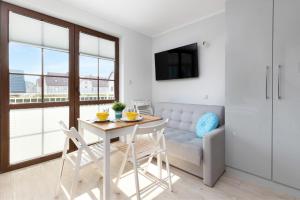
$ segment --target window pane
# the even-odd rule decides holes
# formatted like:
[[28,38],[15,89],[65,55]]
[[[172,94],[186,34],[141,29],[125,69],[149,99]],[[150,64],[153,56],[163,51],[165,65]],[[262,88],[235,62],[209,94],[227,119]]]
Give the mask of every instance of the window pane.
[[108,40],[100,38],[99,39],[99,55],[105,57],[111,58],[115,58],[115,42]]
[[98,100],[98,82],[97,80],[87,79],[80,79],[80,99],[81,101],[85,101]]
[[54,48],[68,50],[69,48],[69,30],[70,29],[59,26],[44,22],[43,23],[43,43],[45,46]]
[[58,130],[56,131],[52,131],[48,133],[45,133],[44,138],[44,155],[47,155],[63,151],[65,140],[66,137],[62,131]]
[[114,72],[115,62],[110,60],[100,59],[99,60],[99,75],[100,79],[105,79],[114,80]]
[[98,59],[93,57],[86,56],[80,55],[80,66],[79,64],[80,77],[93,78],[98,78]]
[[80,108],[80,118],[85,119],[95,119],[96,117],[96,113],[100,111],[104,108],[107,109],[108,107],[109,111],[109,118],[113,119],[114,117],[114,112],[111,107],[112,107],[112,104],[103,104],[99,105],[81,105]]
[[28,109],[19,109],[10,111],[10,163],[21,162],[25,160],[32,159],[45,155],[57,152],[62,151],[64,144],[65,138],[64,134],[60,130],[58,123],[58,121],[62,120],[69,126],[69,107],[54,107],[52,108],[48,108],[40,109],[42,108]]
[[42,109],[20,109],[16,110],[11,110],[10,113],[10,163],[14,163],[38,157],[42,155]]
[[67,50],[69,49],[69,29],[64,27],[59,26],[45,22],[21,15],[10,12],[9,21],[9,37],[11,41],[15,41],[27,43],[41,46],[42,45],[49,47],[62,49]]
[[[90,119],[92,120],[96,118],[96,113],[100,111],[104,108],[109,108],[109,117],[110,119],[114,119],[114,112],[111,108],[112,104],[104,104],[100,105],[81,105],[80,108],[80,118],[85,119]],[[84,133],[84,137],[85,141],[89,144],[94,143],[101,140],[102,139],[95,135],[95,134],[85,130]]]
[[10,102],[11,104],[28,103],[34,103],[41,102],[41,91],[40,76],[21,75],[11,74],[10,75]]
[[65,139],[65,135],[64,134],[60,129],[59,123],[58,123],[61,119],[68,127],[69,123],[69,107],[57,107],[51,108],[53,107],[49,108],[45,108],[44,111],[44,154],[48,154],[62,151],[64,146]]
[[80,53],[82,53],[94,55],[96,56],[99,55],[99,41],[97,37],[90,35],[82,33],[80,33],[79,49]]
[[50,77],[46,76],[45,78],[44,76],[44,101],[47,102],[61,102],[68,101],[68,78],[56,77]]
[[[42,110],[38,108],[36,109],[24,109],[10,110],[10,138],[15,137],[33,134],[40,134],[42,131]],[[30,116],[30,118],[27,117]]]
[[115,99],[114,94],[114,81],[99,80],[99,96],[100,100],[113,100]]
[[69,54],[65,52],[50,50],[46,50],[45,48],[44,53],[44,73],[45,75],[60,76],[68,76],[69,68]]
[[27,43],[31,44],[40,45],[42,44],[42,22],[38,20],[28,17],[11,12],[9,14],[9,39],[15,41]]
[[91,55],[104,57],[111,58],[115,58],[115,42],[101,38],[86,34],[82,33],[80,33],[80,53],[88,54]]
[[81,105],[80,108],[80,118],[87,119],[95,119],[96,117],[96,113],[100,111],[100,109],[99,105]]
[[61,121],[62,120],[68,127],[69,123],[69,107],[51,107],[47,108],[44,108],[44,128],[45,132],[54,131],[60,130],[59,121]]
[[14,42],[10,42],[9,45],[9,71],[12,73],[21,73],[38,74],[40,75],[42,70],[41,63],[41,49],[39,48]]
[[41,135],[36,135],[19,138],[16,138],[10,139],[10,164],[18,163],[24,161],[39,157],[42,155],[42,149],[41,145],[42,135],[40,134]]

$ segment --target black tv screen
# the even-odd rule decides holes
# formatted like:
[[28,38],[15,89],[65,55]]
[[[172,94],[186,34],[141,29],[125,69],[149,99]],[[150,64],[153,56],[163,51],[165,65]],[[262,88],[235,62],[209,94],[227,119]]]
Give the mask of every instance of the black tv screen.
[[155,53],[155,64],[156,80],[182,79],[183,78],[197,77],[199,76],[198,67],[198,52],[197,43],[196,43],[188,45],[169,50],[157,53]]

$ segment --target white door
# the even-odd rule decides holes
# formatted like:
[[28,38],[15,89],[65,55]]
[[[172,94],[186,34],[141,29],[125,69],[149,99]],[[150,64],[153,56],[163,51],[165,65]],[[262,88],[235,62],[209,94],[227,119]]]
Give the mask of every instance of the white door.
[[273,133],[273,180],[293,187],[300,188],[300,11],[300,0],[274,0],[274,11],[274,89],[274,118],[273,124],[274,128]]
[[227,38],[226,47],[226,146],[226,164],[230,166],[264,178],[271,179],[271,165],[272,111],[272,32],[273,0],[226,0],[226,7]]

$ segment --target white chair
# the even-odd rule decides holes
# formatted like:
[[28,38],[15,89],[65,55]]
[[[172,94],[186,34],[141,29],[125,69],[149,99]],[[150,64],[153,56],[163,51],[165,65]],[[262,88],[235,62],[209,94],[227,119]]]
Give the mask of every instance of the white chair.
[[[167,155],[167,150],[165,141],[164,130],[168,121],[169,120],[165,120],[164,122],[154,126],[142,127],[136,125],[133,132],[129,143],[127,146],[122,164],[116,181],[116,185],[118,186],[119,181],[123,173],[127,161],[130,161],[133,165],[135,177],[135,182],[137,199],[140,200],[140,194],[138,174],[138,170],[140,162],[148,159],[147,163],[145,168],[143,169],[145,173],[154,156],[160,156],[162,153],[165,157],[166,168],[168,176],[168,182],[170,191],[172,191],[172,186],[169,163]],[[140,142],[138,141],[137,136],[148,136],[147,142],[144,141]],[[163,181],[161,178],[161,176],[159,181]],[[161,170],[160,172],[161,175]],[[161,165],[160,168],[161,169]]]
[[[70,131],[64,123],[65,122],[60,121],[59,123],[63,132],[66,136],[64,147],[62,154],[61,162],[58,180],[58,183],[56,191],[57,196],[61,188],[69,199],[73,199],[73,196],[78,184],[79,180],[79,173],[81,169],[90,165],[91,164],[95,164],[102,159],[103,155],[103,147],[102,143],[98,143],[88,146],[81,135],[77,131],[73,126]],[[67,192],[67,190],[61,182],[64,166],[66,160],[70,161],[75,170],[74,175],[71,186],[70,193]],[[77,150],[68,154],[69,140],[72,140],[78,149]],[[99,166],[99,162],[97,167],[101,173]],[[102,178],[102,173],[101,176]]]
[[153,115],[153,109],[151,105],[151,102],[147,100],[136,100],[132,101],[132,103],[134,107],[137,111],[140,114],[149,115]]

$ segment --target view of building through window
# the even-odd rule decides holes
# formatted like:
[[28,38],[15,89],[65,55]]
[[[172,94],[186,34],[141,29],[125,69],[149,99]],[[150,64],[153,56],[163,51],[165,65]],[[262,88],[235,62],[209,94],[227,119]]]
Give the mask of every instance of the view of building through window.
[[[44,98],[44,102],[59,102],[68,101],[68,71],[69,61],[68,53],[62,51],[48,50],[33,46],[12,42],[11,41],[10,46],[10,103],[14,104],[21,103],[31,103],[42,102],[41,94],[42,86],[42,80],[43,78]],[[80,100],[98,100],[98,89],[99,91],[99,99],[104,100],[109,100],[114,99],[114,61],[97,58],[90,58],[87,56],[80,56],[81,75],[80,84]],[[43,77],[42,76],[42,71],[44,72]]]

